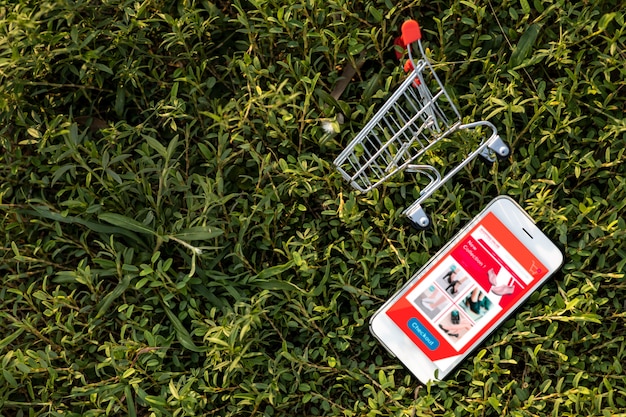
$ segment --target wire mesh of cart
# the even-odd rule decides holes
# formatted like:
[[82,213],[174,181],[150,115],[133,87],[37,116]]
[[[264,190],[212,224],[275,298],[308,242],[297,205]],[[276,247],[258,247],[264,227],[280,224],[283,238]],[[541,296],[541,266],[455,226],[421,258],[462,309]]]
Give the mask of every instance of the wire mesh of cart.
[[[334,164],[343,177],[357,190],[367,192],[380,185],[401,171],[412,172],[424,177],[427,182],[419,191],[419,198],[402,213],[418,228],[427,228],[431,221],[421,204],[478,155],[489,161],[508,156],[509,148],[498,134],[494,125],[486,120],[463,124],[460,114],[426,56],[421,41],[421,30],[416,20],[407,20],[402,26],[402,43],[407,47],[409,59],[405,68],[409,73],[404,81],[335,160]],[[453,166],[446,168],[444,173],[433,165],[425,163],[428,154],[436,151],[439,144],[457,131],[478,129],[482,132],[485,127],[491,134],[483,135],[476,147],[464,154],[464,158]],[[414,60],[411,48],[417,48],[422,58]]]

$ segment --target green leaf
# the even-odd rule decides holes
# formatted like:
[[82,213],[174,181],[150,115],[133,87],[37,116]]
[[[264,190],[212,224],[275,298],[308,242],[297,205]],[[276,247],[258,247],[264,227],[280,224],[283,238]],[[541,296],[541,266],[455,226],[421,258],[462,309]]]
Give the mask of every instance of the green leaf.
[[380,22],[383,20],[383,16],[382,12],[377,9],[372,5],[368,7],[369,14],[370,13],[371,14],[373,18],[376,23]]
[[62,166],[56,170],[51,180],[51,184],[53,185],[68,171],[77,167],[73,164],[68,164],[63,166]]
[[579,371],[574,377],[572,382],[572,386],[575,388],[579,387],[580,379],[584,377],[586,378],[586,375],[584,371]]
[[501,405],[499,401],[496,397],[492,395],[488,399],[489,404],[499,413],[500,411],[500,407]]
[[188,350],[195,352],[202,352],[206,350],[199,347],[194,343],[190,334],[178,318],[165,304],[165,302],[161,303],[167,315],[174,328],[177,338],[183,347]]
[[166,158],[167,160],[171,160],[178,145],[178,143],[179,135],[175,135],[168,145],[166,152]]
[[184,230],[172,236],[178,239],[186,241],[204,241],[212,239],[219,236],[223,235],[224,231],[220,229],[214,227],[208,226],[196,226]]
[[522,63],[529,55],[533,48],[535,42],[540,31],[541,25],[537,23],[532,24],[520,38],[518,43],[514,49],[512,53],[511,58],[509,62],[509,68],[515,68],[522,64]]
[[271,290],[298,291],[303,293],[307,292],[300,288],[296,285],[292,283],[287,281],[275,280],[269,280],[267,281],[256,281],[250,282],[250,285],[253,285],[262,289]]
[[79,144],[82,138],[82,135],[80,135],[78,130],[78,126],[76,123],[72,123],[69,130],[68,135],[69,143],[75,147]]
[[284,264],[274,266],[267,268],[260,272],[257,276],[258,279],[264,279],[278,275],[291,268],[294,266],[294,261],[290,260]]
[[126,385],[124,388],[124,393],[126,398],[128,411],[128,416],[131,417],[135,417],[137,416],[134,399],[134,396],[130,385]]
[[22,328],[17,328],[19,329],[13,331],[7,336],[0,340],[0,351],[4,351],[4,349],[8,347],[11,343],[12,342],[23,333],[24,329]]
[[522,9],[522,12],[525,14],[529,14],[531,10],[530,6],[527,0],[520,0],[520,4]]
[[129,286],[131,279],[131,275],[127,275],[123,277],[122,282],[119,282],[117,286],[100,301],[96,307],[98,308],[98,312],[96,318],[102,317],[107,311],[112,303],[122,295],[126,290]]
[[105,221],[109,223],[127,230],[139,233],[148,234],[155,236],[159,236],[155,231],[139,222],[129,217],[114,213],[102,213],[97,217],[101,220]]
[[163,145],[156,139],[148,135],[142,135],[143,138],[150,147],[157,151],[158,154],[164,158],[168,157],[167,156],[167,150],[164,145]]
[[608,26],[611,21],[615,18],[616,14],[616,12],[611,12],[613,13],[607,13],[603,15],[600,19],[598,23],[598,28],[601,30],[605,30]]
[[91,221],[81,219],[81,218],[73,216],[65,216],[45,206],[33,206],[31,210],[18,210],[21,214],[43,218],[62,223],[81,225],[98,233],[107,234],[107,235],[116,233],[130,238],[138,242],[142,241],[136,234],[124,228],[115,227]]
[[31,127],[27,129],[27,133],[31,136],[37,139],[39,139],[43,136],[39,130],[33,127]]
[[168,406],[166,401],[163,397],[150,395],[146,395],[144,399],[146,402],[154,406],[159,407],[164,407]]
[[118,87],[115,100],[114,110],[118,117],[122,117],[123,116],[125,104],[126,96],[124,88],[120,87]]
[[19,385],[13,376],[10,372],[4,369],[2,371],[2,375],[5,380],[6,383],[12,388],[17,388]]

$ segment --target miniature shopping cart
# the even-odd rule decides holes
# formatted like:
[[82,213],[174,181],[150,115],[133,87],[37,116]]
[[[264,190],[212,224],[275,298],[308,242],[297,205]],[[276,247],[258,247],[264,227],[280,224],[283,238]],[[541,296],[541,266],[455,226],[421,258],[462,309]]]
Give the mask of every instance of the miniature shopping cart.
[[[427,58],[421,43],[421,32],[417,21],[409,20],[402,25],[402,40],[408,51],[409,60],[405,69],[410,72],[407,78],[335,160],[334,164],[348,182],[359,191],[368,192],[402,171],[416,173],[423,176],[429,182],[420,189],[419,198],[403,212],[417,228],[427,228],[431,222],[421,204],[471,161],[479,156],[489,161],[508,156],[509,148],[499,136],[494,125],[484,120],[466,124],[461,123],[461,116]],[[492,133],[488,137],[483,136],[480,142],[473,150],[466,153],[464,159],[443,173],[432,165],[424,163],[427,156],[433,153],[444,140],[449,141],[453,133],[465,130],[480,130],[484,127]],[[422,58],[414,62],[411,50],[416,43]]]

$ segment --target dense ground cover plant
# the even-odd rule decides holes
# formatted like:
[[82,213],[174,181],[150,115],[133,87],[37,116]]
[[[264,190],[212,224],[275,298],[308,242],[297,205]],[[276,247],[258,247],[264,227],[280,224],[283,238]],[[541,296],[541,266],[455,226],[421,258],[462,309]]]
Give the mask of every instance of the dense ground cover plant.
[[[0,414],[5,415],[221,415],[615,415],[626,407],[625,355],[626,173],[625,81],[626,35],[620,2],[510,1],[497,2],[283,1],[37,1],[0,1],[0,201],[2,241],[0,271]],[[448,380],[423,387],[370,337],[366,323],[375,309],[491,198],[502,192],[513,196],[563,246],[567,259],[562,271]],[[512,157],[491,167],[475,163],[432,199],[433,230],[412,232],[399,214],[416,194],[413,178],[401,178],[367,195],[359,195],[339,178],[330,163],[403,76],[391,49],[400,23],[409,16],[421,20],[428,52],[468,120],[485,118],[495,123],[512,146]],[[366,61],[339,100],[329,95],[344,67]]]

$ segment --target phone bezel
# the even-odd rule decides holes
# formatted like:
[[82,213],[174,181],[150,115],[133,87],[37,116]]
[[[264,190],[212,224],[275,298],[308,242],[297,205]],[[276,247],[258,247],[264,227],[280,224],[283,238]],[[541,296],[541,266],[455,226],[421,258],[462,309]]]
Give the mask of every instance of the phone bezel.
[[[561,251],[537,226],[532,218],[511,198],[507,196],[499,196],[494,199],[440,250],[398,291],[373,315],[370,321],[370,331],[386,349],[389,353],[400,360],[422,383],[443,378],[453,370],[522,305],[534,291],[538,288],[561,267],[564,259]],[[532,287],[517,302],[510,306],[506,313],[490,327],[485,329],[483,336],[479,339],[464,353],[450,359],[450,365],[447,372],[440,370],[431,360],[391,319],[385,312],[410,289],[441,258],[458,242],[467,236],[468,232],[490,212],[494,214],[531,252],[548,270],[545,276],[534,282]]]

